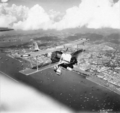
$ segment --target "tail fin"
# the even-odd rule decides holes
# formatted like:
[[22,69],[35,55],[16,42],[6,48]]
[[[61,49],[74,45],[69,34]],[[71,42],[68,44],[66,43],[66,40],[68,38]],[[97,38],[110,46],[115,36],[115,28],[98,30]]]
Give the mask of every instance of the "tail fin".
[[40,50],[38,46],[37,42],[34,42],[34,51],[39,51]]

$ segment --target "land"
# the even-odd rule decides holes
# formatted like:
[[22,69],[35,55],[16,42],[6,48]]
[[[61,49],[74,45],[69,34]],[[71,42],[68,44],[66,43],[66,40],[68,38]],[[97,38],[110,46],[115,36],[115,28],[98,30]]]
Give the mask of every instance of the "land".
[[[108,29],[106,31],[102,30],[97,30],[99,31],[93,30],[88,30],[82,29],[81,31],[77,30],[59,31],[61,32],[55,31],[57,32],[49,31],[37,31],[30,33],[26,33],[25,31],[22,35],[21,33],[22,31],[17,32],[13,33],[13,31],[8,32],[5,34],[1,34],[0,41],[0,48],[1,54],[0,58],[3,65],[6,61],[7,63],[8,58],[12,59],[12,61],[19,62],[21,66],[18,66],[17,70],[14,72],[17,73],[19,73],[19,71],[29,67],[30,68],[31,67],[31,63],[30,62],[23,59],[15,58],[15,55],[19,53],[20,54],[28,53],[29,52],[33,51],[33,40],[37,42],[40,49],[42,50],[66,43],[75,40],[82,38],[86,38],[90,40],[83,45],[79,45],[79,48],[85,49],[85,51],[79,54],[78,57],[78,63],[77,68],[89,74],[85,81],[85,85],[89,84],[88,80],[89,81],[96,83],[93,85],[98,84],[102,86],[103,86],[111,91],[116,92],[114,93],[120,94],[120,34],[118,30],[114,30]],[[27,81],[28,78],[32,81],[36,80],[35,76],[38,76],[39,72],[38,75],[37,73],[28,77],[24,75],[17,74],[20,76],[15,77],[15,74],[13,78],[19,78],[23,80],[23,81]],[[3,67],[5,67],[1,65],[0,69],[6,73],[9,74]],[[6,59],[2,60],[4,55],[7,55]],[[73,72],[69,72],[68,76],[69,75],[72,76]],[[79,109],[79,107],[76,108],[74,105],[73,109]],[[41,61],[47,61],[47,59],[41,58],[45,59]],[[79,82],[78,76],[77,79],[78,79],[76,83]],[[85,73],[80,73],[80,77],[81,75]],[[45,73],[44,71],[39,73]],[[30,79],[34,77],[34,80]],[[49,69],[49,73],[51,72]],[[9,72],[12,74],[13,72]],[[36,59],[35,61],[32,62],[36,62]],[[50,77],[51,75],[53,79],[53,77],[51,74]],[[84,81],[85,77],[84,80],[82,77],[83,81]],[[47,82],[44,83],[48,84]],[[41,75],[44,76],[44,75],[45,74]],[[64,71],[63,74],[65,73]]]
[[118,46],[112,46],[112,43],[110,46],[110,43],[102,43],[98,44],[92,43],[92,46],[91,43],[88,47],[87,51],[82,54],[78,56],[78,66],[81,70],[86,71],[89,73],[91,73],[89,78],[87,79],[94,81],[96,81],[96,83],[100,84],[107,87],[113,91],[120,94],[120,47]]
[[15,29],[9,28],[5,27],[7,28],[4,27],[0,27],[0,32],[2,32],[14,30]]
[[[78,56],[78,63],[77,67],[82,70],[93,74],[90,74],[90,76],[93,80],[94,76],[100,79],[101,81],[101,79],[111,86],[112,84],[114,90],[118,92],[120,92],[120,44],[120,34],[114,33],[107,35],[102,35],[98,33],[88,33],[84,34],[73,34],[62,39],[57,36],[59,35],[53,36],[49,36],[37,37],[32,34],[31,38],[26,38],[24,39],[20,37],[17,40],[16,36],[14,37],[10,37],[11,39],[2,38],[4,39],[4,43],[10,42],[8,46],[8,43],[6,48],[6,45],[1,47],[1,51],[5,52],[8,55],[15,58],[16,55],[19,54],[25,54],[33,51],[33,40],[37,42],[38,45],[41,50],[45,50],[49,48],[53,48],[59,45],[61,45],[69,42],[74,40],[76,40],[83,37],[89,39],[89,42],[85,42],[85,44],[79,45],[78,44],[78,49],[84,49],[86,50],[79,55]],[[25,58],[22,59],[18,58],[22,62],[26,62],[27,65],[27,67],[31,68],[31,64],[33,65],[45,63],[49,63],[50,61],[50,59],[43,56],[38,57],[40,58],[35,59],[35,57]],[[14,45],[18,40],[19,42],[18,41],[19,44],[18,45]],[[69,49],[74,49],[73,47],[69,47]],[[64,33],[63,31],[64,36],[66,36]],[[29,62],[27,64],[26,60],[27,61]],[[21,39],[21,43],[20,41]]]

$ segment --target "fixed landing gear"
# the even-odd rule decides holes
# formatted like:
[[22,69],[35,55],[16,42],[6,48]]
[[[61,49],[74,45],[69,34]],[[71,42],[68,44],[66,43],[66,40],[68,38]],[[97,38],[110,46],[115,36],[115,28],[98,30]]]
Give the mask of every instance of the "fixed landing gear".
[[57,75],[61,75],[62,73],[62,67],[58,66],[54,66],[54,70]]

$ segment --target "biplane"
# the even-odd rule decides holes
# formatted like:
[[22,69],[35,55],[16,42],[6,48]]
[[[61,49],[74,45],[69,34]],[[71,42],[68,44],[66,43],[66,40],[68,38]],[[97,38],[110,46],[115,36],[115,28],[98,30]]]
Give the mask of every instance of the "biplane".
[[[86,41],[87,43],[88,39],[84,38],[81,38],[81,39],[74,41],[72,41],[68,43],[58,46],[57,46],[53,48],[49,48],[45,50],[40,50],[36,42],[35,45],[37,49],[37,51],[33,51],[28,53],[23,54],[18,57],[20,57],[25,60],[29,62],[30,62],[31,66],[30,68],[27,68],[20,71],[20,73],[21,73],[27,76],[33,74],[37,73],[44,70],[54,67],[59,61],[59,59],[54,57],[54,55],[57,51],[61,51],[67,53],[69,53],[73,55],[78,55],[78,53],[83,52],[80,50],[82,50],[84,46],[83,46]],[[89,73],[82,72],[84,71],[78,69],[77,67],[76,69],[73,70],[76,71],[81,72],[87,74]],[[33,64],[32,59],[34,59],[35,60]],[[48,62],[45,61],[49,60],[48,61]]]

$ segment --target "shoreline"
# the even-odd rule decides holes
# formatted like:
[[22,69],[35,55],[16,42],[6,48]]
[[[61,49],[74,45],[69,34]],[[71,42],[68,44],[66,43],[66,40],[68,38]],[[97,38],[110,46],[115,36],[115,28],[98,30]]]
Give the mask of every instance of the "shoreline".
[[[99,78],[99,77],[92,75],[92,73],[87,72],[83,71],[78,68],[75,68],[75,72],[78,74],[82,73],[88,76],[85,77],[85,79],[90,81],[96,84],[108,89],[109,90],[114,92],[115,93],[120,95],[120,91],[116,89],[116,87],[112,84],[107,81],[107,82],[104,80]],[[80,76],[82,76],[81,74]]]
[[[96,83],[96,84],[106,88],[115,93],[119,95],[120,95],[120,91],[118,91],[115,87],[115,86],[108,82],[105,83],[105,80],[101,80],[101,79],[92,75],[93,76],[87,77],[86,78],[86,79],[94,83]],[[102,84],[103,82],[103,86]]]
[[[101,79],[96,76],[93,75],[87,72],[84,72],[84,74],[87,74],[88,76],[85,77],[84,79],[88,80],[88,81],[90,81],[100,86],[104,87],[105,88],[117,94],[120,95],[120,91],[116,89],[116,87],[110,83],[105,81],[105,80]],[[14,77],[12,77],[10,75],[5,73],[5,72],[1,71],[1,69],[0,69],[0,73],[4,74],[14,80],[14,81],[19,82],[18,80],[14,79]],[[81,74],[82,74],[82,70],[81,71],[78,71],[80,69],[76,68],[75,73],[79,75],[82,76],[82,75],[80,75],[80,72],[81,72]],[[13,58],[7,55],[8,58],[11,58],[12,60],[16,60]],[[20,73],[19,71],[17,73]],[[23,74],[24,76],[26,76]],[[74,72],[74,71],[73,71]],[[76,71],[77,71],[77,72]],[[39,73],[39,72],[38,72]]]
[[[108,109],[112,108],[114,112],[115,111],[120,111],[120,107],[119,109],[120,103],[120,96],[114,92],[105,87],[100,87],[100,85],[96,85],[96,83],[86,79],[83,76],[76,73],[64,70],[63,71],[63,75],[59,76],[58,76],[50,69],[44,71],[28,76],[26,76],[18,72],[22,69],[21,64],[22,63],[9,57],[4,54],[1,54],[0,56],[2,56],[2,60],[0,60],[1,64],[0,65],[0,72],[4,73],[11,78],[12,78],[18,82],[21,82],[31,86],[32,87],[45,94],[56,100],[61,103],[71,108],[76,111],[86,110],[88,111],[92,111],[93,109],[96,111],[98,111],[104,108],[104,109]],[[115,106],[112,104],[113,102],[115,105]],[[111,103],[109,104],[106,103]]]
[[[104,80],[102,80],[99,78],[92,75],[90,76],[88,76],[83,79],[85,79],[94,83],[105,88],[106,88],[111,91],[119,95],[120,95],[120,91],[119,91],[116,89],[114,88],[116,87],[111,84],[112,87],[110,87],[110,83],[108,82],[107,81],[107,85]],[[4,72],[0,70],[0,73],[8,77],[16,82],[20,82],[19,81],[10,76]],[[102,81],[103,85],[101,83]],[[81,74],[80,76],[82,76]],[[79,74],[78,73],[78,75],[79,75]]]

